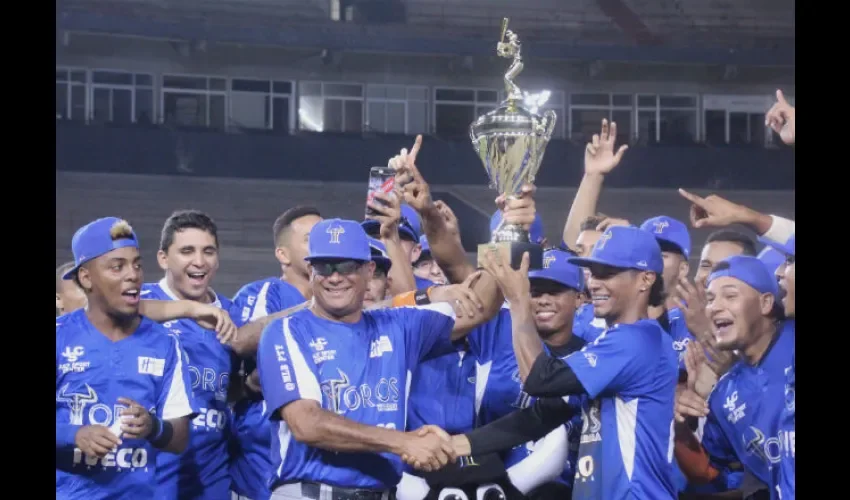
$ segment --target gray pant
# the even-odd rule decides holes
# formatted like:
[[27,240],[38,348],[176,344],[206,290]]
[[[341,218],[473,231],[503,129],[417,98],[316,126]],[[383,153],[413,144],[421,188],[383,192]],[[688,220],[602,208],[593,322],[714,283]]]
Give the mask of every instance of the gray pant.
[[237,493],[233,491],[231,491],[231,500],[252,500],[252,499],[246,496],[240,495]]
[[[292,483],[279,486],[272,493],[271,500],[299,500],[305,498],[302,494],[301,483]],[[322,484],[320,487],[319,498],[315,500],[332,500],[332,486]],[[386,491],[382,496],[382,500],[388,500],[390,495],[389,491]]]

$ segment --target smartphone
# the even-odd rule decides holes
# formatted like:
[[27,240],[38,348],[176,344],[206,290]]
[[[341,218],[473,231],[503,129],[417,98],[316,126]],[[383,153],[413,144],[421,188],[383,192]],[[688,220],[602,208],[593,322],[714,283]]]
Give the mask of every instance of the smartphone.
[[370,208],[368,204],[374,201],[383,204],[383,202],[374,198],[376,193],[390,194],[393,191],[395,183],[395,170],[389,167],[371,167],[370,171],[368,192],[367,196],[366,217],[377,215],[375,211]]

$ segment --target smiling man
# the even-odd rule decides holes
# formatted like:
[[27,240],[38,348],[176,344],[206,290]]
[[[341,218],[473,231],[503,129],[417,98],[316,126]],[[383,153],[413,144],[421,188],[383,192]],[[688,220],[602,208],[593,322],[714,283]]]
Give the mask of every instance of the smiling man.
[[[772,471],[781,461],[778,435],[780,414],[785,406],[786,369],[793,366],[795,335],[794,321],[781,321],[781,308],[777,300],[779,293],[776,279],[758,258],[749,256],[734,256],[718,263],[708,278],[707,310],[718,349],[729,351],[736,350],[741,357],[712,388],[711,383],[700,383],[681,392],[677,399],[677,413],[684,416],[676,425],[676,456],[686,476],[694,483],[705,483],[713,479],[711,471],[724,468],[735,462],[740,462],[746,470],[766,486],[772,482]],[[693,433],[699,417],[706,417],[700,447]],[[694,450],[703,453],[709,461],[695,459]],[[711,374],[703,369],[700,374]]]
[[[192,420],[192,431],[188,448],[181,455],[163,455],[158,459],[157,498],[224,500],[230,499],[231,481],[227,438],[230,431],[227,397],[231,374],[237,365],[232,350],[218,341],[214,331],[208,330],[189,320],[165,322],[165,327],[180,338],[188,356],[191,384],[200,415]],[[230,299],[216,295],[210,285],[219,267],[219,244],[216,225],[208,215],[196,210],[175,211],[166,221],[162,229],[158,262],[166,276],[157,283],[144,284],[142,293],[144,299],[177,300],[189,300],[213,305],[226,311],[232,308]]]

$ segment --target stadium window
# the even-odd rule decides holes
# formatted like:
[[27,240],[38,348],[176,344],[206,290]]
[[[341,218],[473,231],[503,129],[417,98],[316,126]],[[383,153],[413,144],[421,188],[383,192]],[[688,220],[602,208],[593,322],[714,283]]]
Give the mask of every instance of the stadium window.
[[162,86],[161,112],[165,123],[178,126],[203,127],[222,129],[226,128],[226,78],[213,77],[176,75],[163,75]]
[[241,128],[268,129],[283,133],[288,133],[291,119],[290,112],[290,102],[292,90],[292,82],[251,79],[235,78],[230,81],[230,125]]
[[489,89],[454,88],[434,88],[434,101],[435,131],[437,136],[447,139],[464,139],[469,137],[469,126],[478,117],[496,108],[499,103],[499,91]]
[[617,122],[617,142],[623,144],[631,143],[633,124],[633,96],[629,94],[587,93],[570,94],[569,123],[570,127],[569,132],[571,139],[580,143],[589,142],[594,134],[599,132],[602,119],[606,119]]
[[774,132],[764,126],[764,115],[773,103],[772,97],[764,95],[760,96],[746,95],[741,96],[719,95],[704,95],[703,100],[704,139],[706,143],[714,146],[726,144],[738,146],[751,146],[768,147],[782,144],[781,140]]
[[364,123],[363,110],[364,89],[362,84],[299,81],[299,98],[298,117],[299,129],[318,132],[343,132],[358,133],[362,132]]
[[134,123],[153,123],[153,76],[148,74],[135,74],[130,72],[107,70],[92,70],[92,78],[90,102],[92,107],[90,119],[96,122],[125,124]]
[[655,143],[679,145],[687,145],[695,143],[699,136],[697,118],[697,97],[692,95],[638,95],[638,139],[641,144],[651,144]]
[[61,68],[56,68],[56,119],[61,120],[86,121],[87,115],[87,102],[88,98],[86,90],[87,78],[87,74],[85,70]]
[[367,113],[366,122],[367,130],[380,133],[414,134],[427,132],[427,87],[410,87],[399,85],[377,85],[369,84],[367,88]]

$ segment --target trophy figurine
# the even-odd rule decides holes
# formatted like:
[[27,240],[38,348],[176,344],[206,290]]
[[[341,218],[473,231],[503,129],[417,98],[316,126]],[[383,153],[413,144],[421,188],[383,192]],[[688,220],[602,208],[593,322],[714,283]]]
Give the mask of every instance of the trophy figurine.
[[[471,141],[483,164],[490,181],[490,187],[509,197],[518,195],[524,183],[533,183],[556,123],[556,115],[551,109],[538,116],[536,108],[542,104],[548,93],[543,92],[530,109],[524,106],[526,100],[534,100],[528,95],[524,95],[513,79],[522,71],[521,45],[518,36],[507,28],[508,18],[502,21],[501,38],[497,45],[497,55],[513,60],[503,78],[507,97],[498,108],[481,116],[470,125]],[[478,250],[479,266],[482,256],[494,245],[498,251],[508,253],[513,268],[518,269],[523,253],[529,252],[531,269],[542,269],[542,247],[529,239],[529,232],[519,225],[507,224],[504,220],[492,233],[490,243],[479,245]]]

